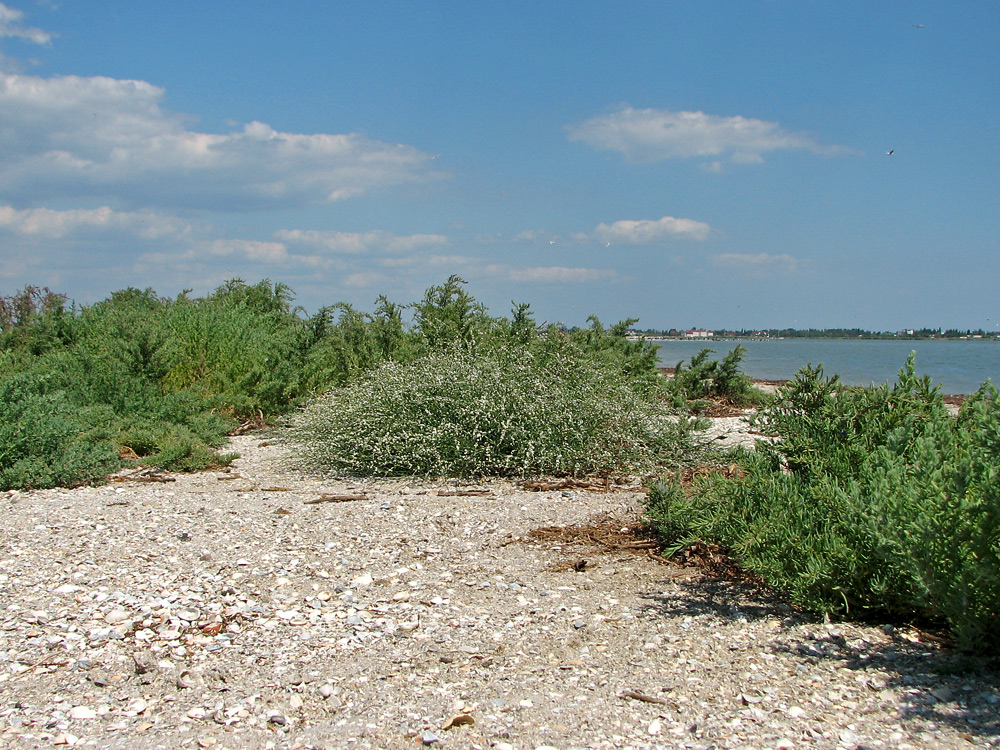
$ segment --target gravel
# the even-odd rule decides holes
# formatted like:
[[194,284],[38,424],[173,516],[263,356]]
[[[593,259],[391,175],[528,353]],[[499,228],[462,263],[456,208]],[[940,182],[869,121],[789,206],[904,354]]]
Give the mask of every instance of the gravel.
[[133,475],[99,488],[0,493],[5,522],[0,530],[0,745],[12,748],[71,746],[110,748],[565,748],[968,748],[1000,745],[1000,679],[912,628],[818,622],[749,584],[708,578],[697,568],[662,563],[639,545],[600,546],[592,535],[532,535],[545,527],[636,529],[643,496],[640,487],[527,489],[511,482],[357,481],[305,476],[282,462],[283,449],[257,436],[234,437],[232,449],[242,455],[229,470],[186,475]]

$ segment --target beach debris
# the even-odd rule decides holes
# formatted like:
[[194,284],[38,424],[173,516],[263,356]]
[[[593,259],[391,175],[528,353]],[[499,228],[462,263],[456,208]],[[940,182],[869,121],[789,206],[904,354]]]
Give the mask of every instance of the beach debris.
[[[549,481],[541,480],[532,480],[521,482],[520,486],[527,490],[537,492],[578,489],[599,492],[607,492],[612,491],[612,481],[610,477],[599,479],[577,479],[569,478]],[[626,485],[629,480],[617,479],[613,482],[619,486]]]
[[654,704],[670,706],[671,702],[664,699],[649,695],[640,691],[630,690],[624,690],[621,694],[621,698],[627,698],[643,702]]
[[369,495],[359,494],[334,494],[324,493],[317,498],[306,500],[302,503],[308,505],[334,502],[332,503],[348,502],[365,501],[370,499]]
[[475,719],[470,713],[460,712],[452,716],[442,727],[443,730],[449,730],[455,727],[466,725],[471,726],[475,724]]

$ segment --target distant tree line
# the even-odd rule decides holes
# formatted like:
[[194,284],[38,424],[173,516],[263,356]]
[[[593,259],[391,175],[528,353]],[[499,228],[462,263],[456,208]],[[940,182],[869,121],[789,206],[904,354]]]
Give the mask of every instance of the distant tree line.
[[[983,329],[951,329],[931,328],[909,329],[898,331],[871,331],[858,328],[800,329],[789,328],[777,329],[747,329],[717,329],[713,331],[715,338],[760,338],[764,337],[785,338],[860,339],[952,339],[996,336],[996,333],[989,333]],[[650,329],[634,331],[648,337],[661,337],[676,338],[684,336],[684,330],[673,328],[662,330]]]

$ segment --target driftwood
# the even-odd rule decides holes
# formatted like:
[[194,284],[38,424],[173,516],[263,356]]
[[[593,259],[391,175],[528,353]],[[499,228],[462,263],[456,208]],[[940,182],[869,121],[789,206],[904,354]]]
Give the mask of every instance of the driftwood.
[[330,494],[324,493],[319,498],[303,501],[307,505],[331,502],[349,502],[370,500],[369,496],[362,494]]
[[466,489],[462,490],[441,490],[437,492],[437,496],[448,497],[484,496],[490,495],[491,494],[490,490],[482,489]]
[[115,483],[132,482],[149,482],[162,483],[175,482],[176,478],[156,473],[150,473],[148,469],[142,471],[130,474],[122,475],[118,475],[111,478],[111,481]]
[[629,698],[640,701],[654,704],[672,706],[673,704],[669,701],[642,693],[637,691],[630,690],[626,690],[621,693],[621,697],[625,698]]
[[559,480],[549,481],[535,480],[525,481],[521,483],[522,488],[534,492],[573,489],[577,489],[601,492],[608,492],[612,490],[611,482],[609,478],[601,480],[583,480],[569,478]]

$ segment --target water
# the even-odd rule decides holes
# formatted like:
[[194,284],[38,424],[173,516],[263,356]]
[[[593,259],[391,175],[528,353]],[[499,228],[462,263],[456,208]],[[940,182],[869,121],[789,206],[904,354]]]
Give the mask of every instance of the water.
[[673,367],[680,361],[687,362],[702,349],[709,348],[715,352],[710,358],[720,359],[738,344],[747,349],[742,364],[743,371],[755,379],[772,380],[790,380],[797,371],[807,364],[817,365],[822,364],[826,375],[838,374],[844,384],[866,386],[895,382],[911,351],[916,351],[916,374],[930,376],[945,394],[969,394],[975,392],[987,378],[1000,388],[1000,340],[923,340],[909,341],[875,340],[808,339],[791,338],[742,341],[708,340],[658,341],[660,366]]

